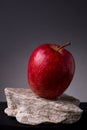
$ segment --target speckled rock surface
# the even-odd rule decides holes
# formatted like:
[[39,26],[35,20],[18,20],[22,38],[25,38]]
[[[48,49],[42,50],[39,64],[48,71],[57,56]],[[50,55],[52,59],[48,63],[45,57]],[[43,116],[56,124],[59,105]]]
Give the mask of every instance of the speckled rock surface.
[[65,94],[61,95],[58,99],[53,100],[49,100],[39,97],[33,93],[30,89],[18,88],[5,88],[5,92],[7,103],[7,109],[6,107],[4,111],[8,116],[12,116],[15,117],[17,121],[23,124],[27,124],[36,125],[42,123],[48,122],[57,123],[73,123],[78,121],[81,117],[82,111],[79,107],[80,102],[79,100],[75,98]]

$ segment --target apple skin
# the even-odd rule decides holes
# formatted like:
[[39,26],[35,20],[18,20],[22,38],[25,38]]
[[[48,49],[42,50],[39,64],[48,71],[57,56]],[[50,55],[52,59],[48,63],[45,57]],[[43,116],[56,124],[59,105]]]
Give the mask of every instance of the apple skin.
[[33,92],[41,97],[48,99],[53,99],[59,97],[69,86],[73,78],[75,70],[75,63],[74,59],[72,55],[69,51],[64,48],[58,49],[60,46],[53,43],[44,43],[35,49],[31,55],[28,64],[28,82],[30,87]]

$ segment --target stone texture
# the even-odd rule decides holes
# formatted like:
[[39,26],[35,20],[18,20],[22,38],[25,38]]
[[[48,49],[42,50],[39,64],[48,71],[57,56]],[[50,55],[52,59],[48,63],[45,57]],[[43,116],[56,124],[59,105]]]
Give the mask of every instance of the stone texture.
[[77,121],[81,118],[82,111],[79,107],[80,101],[77,99],[68,95],[64,94],[62,95],[58,98],[54,100],[48,100],[40,97],[34,94],[30,89],[18,88],[5,88],[5,92],[7,103],[7,108],[5,108],[4,112],[9,116],[17,117],[16,118],[16,120],[21,123],[25,124],[29,124],[36,125],[42,123],[48,122],[57,123],[73,123]]

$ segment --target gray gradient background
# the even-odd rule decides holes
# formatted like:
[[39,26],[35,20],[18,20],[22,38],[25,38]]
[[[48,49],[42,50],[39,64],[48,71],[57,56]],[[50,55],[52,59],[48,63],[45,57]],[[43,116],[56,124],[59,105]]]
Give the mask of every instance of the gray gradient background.
[[69,87],[65,92],[77,98],[82,102],[87,102],[87,60],[87,7],[86,0],[81,0],[83,1],[77,0],[12,0],[10,1],[0,0],[0,101],[5,101],[4,88],[9,87],[20,87],[29,88],[29,86],[27,80],[27,70],[28,60],[33,50],[38,46],[43,43],[48,42],[54,43],[61,44],[66,41],[71,41],[72,45],[67,47],[68,50],[73,54],[76,64],[76,69],[74,77]]

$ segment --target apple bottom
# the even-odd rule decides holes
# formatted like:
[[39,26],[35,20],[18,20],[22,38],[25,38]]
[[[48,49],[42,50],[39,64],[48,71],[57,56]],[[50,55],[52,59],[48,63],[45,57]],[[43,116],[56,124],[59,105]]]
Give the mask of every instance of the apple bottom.
[[31,90],[37,95],[43,98],[50,99],[54,99],[60,97],[65,91],[68,87],[70,83],[71,82],[67,82],[65,85],[65,81],[62,85],[63,86],[48,86],[50,87],[42,86],[36,86],[31,83],[30,81],[29,83],[31,87]]

